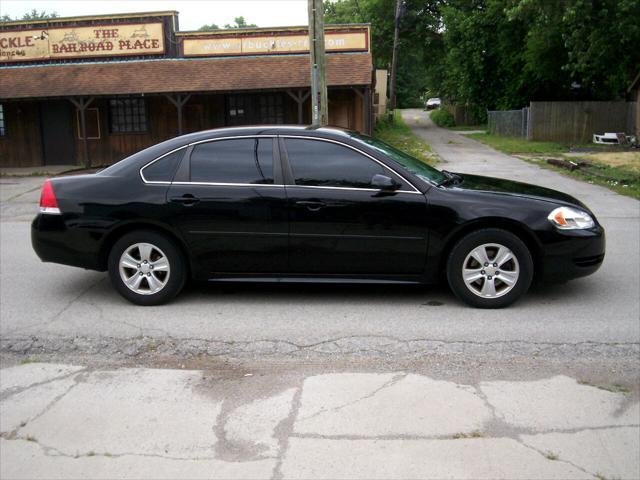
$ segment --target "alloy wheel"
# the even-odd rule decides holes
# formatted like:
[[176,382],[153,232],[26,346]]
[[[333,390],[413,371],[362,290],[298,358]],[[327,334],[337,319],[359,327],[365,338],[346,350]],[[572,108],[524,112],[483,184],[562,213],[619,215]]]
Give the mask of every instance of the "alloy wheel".
[[155,245],[148,243],[136,243],[125,249],[120,258],[119,263],[119,270],[120,276],[123,282],[129,289],[138,294],[145,295],[149,295],[157,293],[163,289],[169,280],[170,272],[170,264],[164,252]]
[[519,279],[520,267],[515,255],[510,249],[503,245],[495,243],[487,243],[474,248],[466,257],[462,267],[462,278],[467,288],[476,295],[483,298],[496,298],[504,295],[513,289]]

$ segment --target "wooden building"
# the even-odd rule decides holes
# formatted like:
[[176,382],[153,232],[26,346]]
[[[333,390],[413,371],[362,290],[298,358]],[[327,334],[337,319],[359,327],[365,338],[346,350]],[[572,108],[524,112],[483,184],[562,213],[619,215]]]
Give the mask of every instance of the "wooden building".
[[[65,18],[0,24],[0,167],[36,166],[53,164],[104,165],[115,162],[145,147],[183,133],[231,125],[272,124],[309,124],[311,116],[308,34],[306,27],[263,28],[198,32],[179,32],[177,12],[152,12],[139,14]],[[368,25],[328,25],[325,31],[330,124],[367,133],[371,131],[373,75]]]

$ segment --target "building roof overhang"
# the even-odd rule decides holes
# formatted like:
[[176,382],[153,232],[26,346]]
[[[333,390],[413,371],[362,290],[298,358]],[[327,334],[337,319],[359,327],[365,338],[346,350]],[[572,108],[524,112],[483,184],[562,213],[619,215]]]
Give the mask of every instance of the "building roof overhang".
[[110,14],[68,17],[60,17],[41,19],[20,20],[12,21],[2,22],[3,29],[13,27],[24,28],[32,25],[49,26],[55,26],[58,24],[66,24],[76,22],[85,23],[89,26],[92,21],[110,20],[133,19],[160,17],[174,17],[178,15],[178,11],[152,11],[148,12],[138,12],[118,14]]
[[[197,59],[172,59],[113,62],[94,62],[0,68],[0,99],[17,99],[83,96],[105,96],[171,93],[216,92],[305,88],[310,87],[310,67],[308,54],[291,55],[224,57]],[[331,87],[342,86],[369,86],[372,81],[372,59],[369,53],[327,54],[327,85]]]

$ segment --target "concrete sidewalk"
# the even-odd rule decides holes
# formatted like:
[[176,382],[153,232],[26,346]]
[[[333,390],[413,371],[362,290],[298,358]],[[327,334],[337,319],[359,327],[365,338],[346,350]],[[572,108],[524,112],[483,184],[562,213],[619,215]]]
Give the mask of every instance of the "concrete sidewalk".
[[34,177],[32,176],[40,177],[45,176],[43,177],[55,176],[65,172],[82,169],[82,166],[70,164],[64,165],[46,165],[30,167],[0,167],[0,176],[7,177]]
[[273,375],[232,370],[220,373],[197,370],[123,369],[91,369],[69,365],[32,363],[0,370],[0,478],[32,478],[405,478],[531,479],[640,478],[640,405],[633,395],[611,387],[583,385],[565,376],[522,382],[493,381],[467,385],[407,373],[334,373],[306,376],[296,373]]

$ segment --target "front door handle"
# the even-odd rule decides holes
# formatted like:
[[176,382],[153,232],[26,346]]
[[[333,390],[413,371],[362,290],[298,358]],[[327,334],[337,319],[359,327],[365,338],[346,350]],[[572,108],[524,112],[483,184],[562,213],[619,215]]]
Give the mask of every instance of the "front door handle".
[[191,194],[185,194],[179,197],[172,197],[171,196],[170,201],[174,203],[179,203],[185,206],[192,206],[199,202],[201,200],[200,199]]
[[297,201],[296,204],[300,206],[305,207],[310,211],[318,211],[327,205],[324,202],[320,201]]

